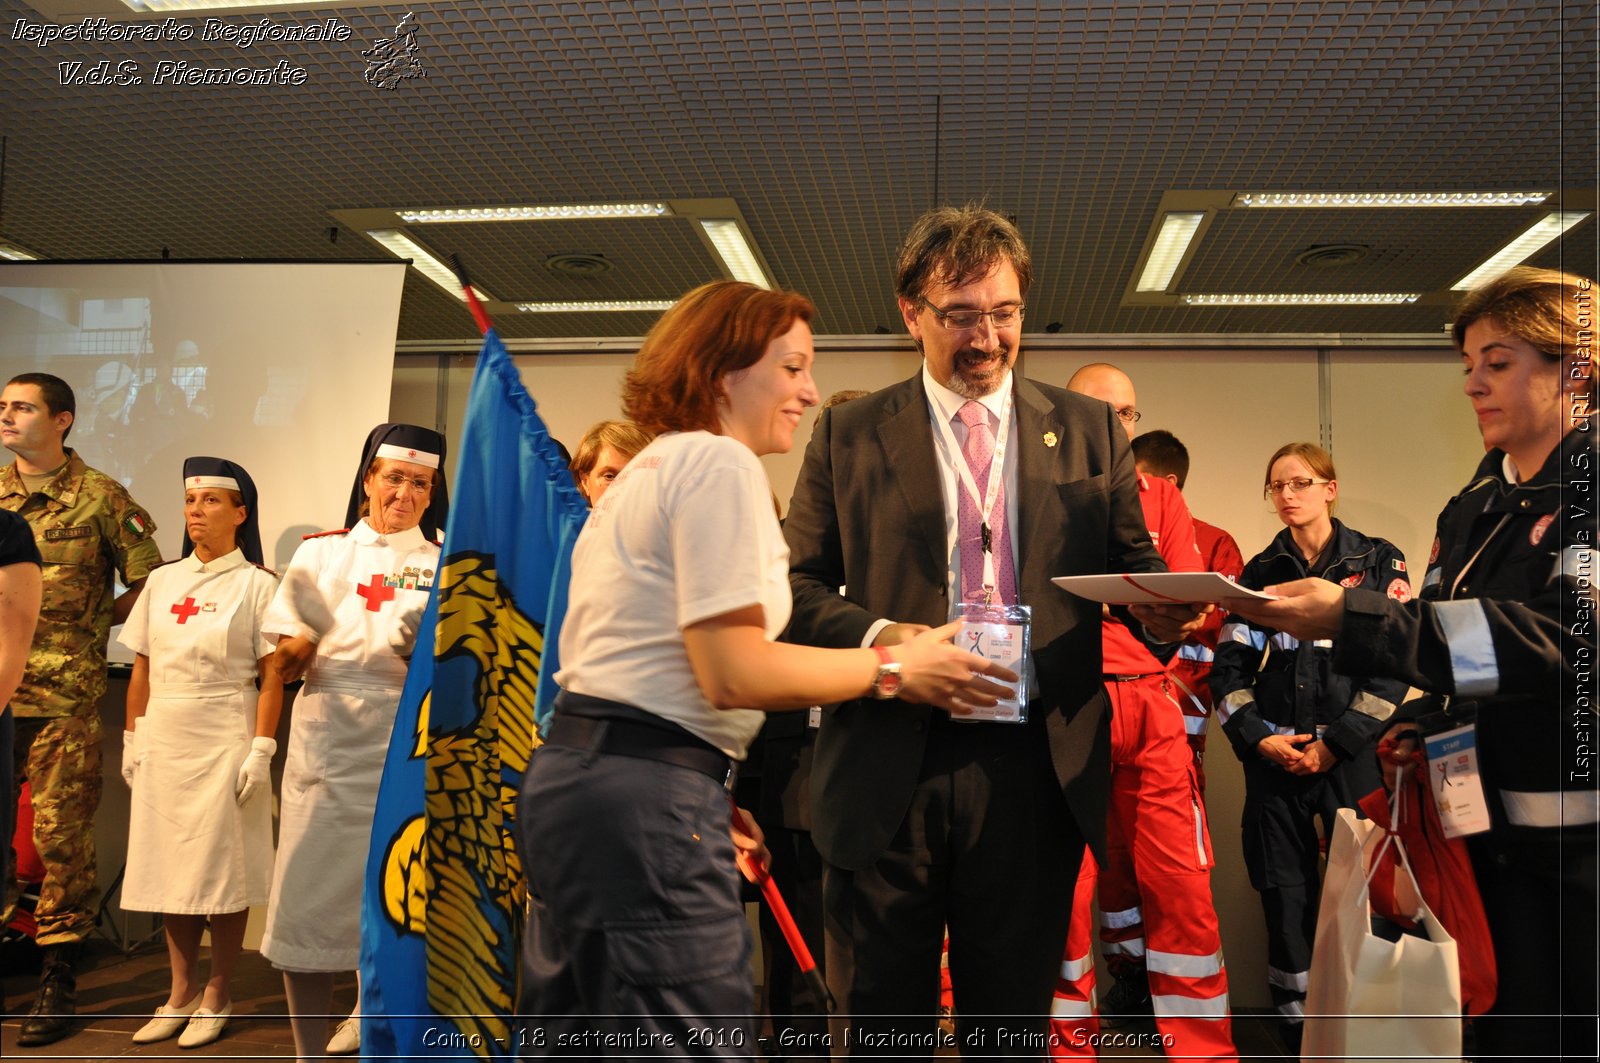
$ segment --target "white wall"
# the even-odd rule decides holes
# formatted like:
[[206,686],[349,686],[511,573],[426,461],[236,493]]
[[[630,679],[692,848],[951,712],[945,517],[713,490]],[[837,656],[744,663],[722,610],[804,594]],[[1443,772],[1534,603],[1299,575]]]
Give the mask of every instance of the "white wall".
[[[1483,452],[1469,407],[1460,391],[1459,359],[1449,349],[1303,349],[1101,350],[1039,346],[1023,356],[1025,376],[1062,386],[1080,364],[1104,360],[1121,366],[1134,380],[1143,417],[1137,430],[1169,429],[1188,446],[1193,464],[1185,493],[1195,514],[1232,532],[1248,560],[1282,528],[1261,494],[1266,460],[1279,445],[1296,440],[1331,441],[1341,488],[1338,515],[1354,528],[1392,540],[1408,555],[1417,580],[1431,544],[1435,514],[1466,480]],[[1243,797],[1242,772],[1225,738],[1213,724],[1208,757],[1208,805],[1216,863],[1213,883],[1235,1006],[1267,1007],[1261,905],[1244,872],[1239,826]],[[517,364],[552,433],[571,447],[595,420],[619,417],[618,394],[630,354],[516,355]],[[432,424],[441,408],[447,433],[459,433],[474,356],[399,357],[393,384],[392,418]],[[825,351],[817,359],[815,374],[821,396],[846,388],[878,389],[916,373],[921,360],[909,347],[895,350]],[[814,422],[802,423],[791,454],[764,458],[775,490],[786,508]]]

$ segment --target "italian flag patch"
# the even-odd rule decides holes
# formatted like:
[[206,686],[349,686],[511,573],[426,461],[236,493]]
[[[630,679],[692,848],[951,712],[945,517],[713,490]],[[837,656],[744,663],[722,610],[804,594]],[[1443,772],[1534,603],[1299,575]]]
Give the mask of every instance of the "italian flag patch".
[[123,523],[128,530],[138,536],[146,536],[149,532],[149,526],[142,514],[134,513],[126,517]]

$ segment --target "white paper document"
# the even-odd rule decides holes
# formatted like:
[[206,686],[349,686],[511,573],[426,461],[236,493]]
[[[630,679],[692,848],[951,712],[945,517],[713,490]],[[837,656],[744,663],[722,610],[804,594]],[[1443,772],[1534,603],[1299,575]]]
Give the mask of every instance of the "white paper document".
[[1214,603],[1250,598],[1272,600],[1277,597],[1242,587],[1232,579],[1219,573],[1168,572],[1164,573],[1131,573],[1054,577],[1051,582],[1066,591],[1088,599],[1109,604]]

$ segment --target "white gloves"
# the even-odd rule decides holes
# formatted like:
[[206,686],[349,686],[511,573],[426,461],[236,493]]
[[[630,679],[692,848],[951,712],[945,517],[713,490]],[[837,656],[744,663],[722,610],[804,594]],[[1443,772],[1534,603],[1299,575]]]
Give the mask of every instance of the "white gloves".
[[121,772],[122,777],[129,788],[133,788],[135,775],[139,760],[137,750],[136,730],[124,730],[123,735],[123,746]]
[[422,618],[427,602],[426,596],[406,596],[419,597],[419,601],[402,607],[397,610],[393,628],[389,638],[390,648],[401,658],[409,658],[414,649]]
[[258,789],[270,792],[270,772],[271,760],[277,750],[277,743],[273,738],[259,736],[252,738],[250,751],[240,766],[236,779],[236,796],[238,805],[243,806]]

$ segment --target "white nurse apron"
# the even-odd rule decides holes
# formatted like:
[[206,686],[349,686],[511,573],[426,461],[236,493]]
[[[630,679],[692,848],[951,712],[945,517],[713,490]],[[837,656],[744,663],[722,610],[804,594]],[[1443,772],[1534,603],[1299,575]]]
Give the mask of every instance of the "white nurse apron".
[[221,573],[192,572],[175,565],[156,570],[145,590],[153,649],[151,692],[146,712],[137,725],[140,760],[131,798],[129,848],[121,902],[124,909],[182,914],[224,914],[266,903],[272,870],[271,794],[259,789],[241,808],[236,799],[236,775],[251,746],[257,697],[253,677],[229,679],[195,673],[194,662],[226,659],[230,632],[241,622],[233,637],[254,639],[254,618],[237,616],[248,601],[254,569],[246,564]]

